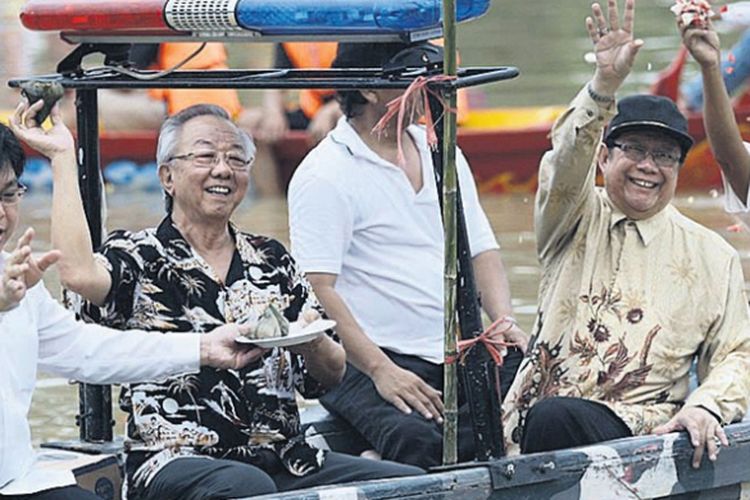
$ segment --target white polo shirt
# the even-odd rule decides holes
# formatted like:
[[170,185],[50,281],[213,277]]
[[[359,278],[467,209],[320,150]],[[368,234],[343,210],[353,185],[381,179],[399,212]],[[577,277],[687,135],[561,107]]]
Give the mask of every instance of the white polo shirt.
[[[333,131],[304,159],[291,180],[288,197],[292,252],[302,271],[338,274],[335,287],[366,334],[379,346],[400,353],[417,356],[435,363],[443,363],[443,306],[444,236],[431,156],[423,127],[412,125],[407,130],[414,140],[421,155],[423,186],[419,193],[415,191],[402,169],[383,159],[367,147],[344,117]],[[457,166],[472,256],[499,247],[480,204],[473,178],[465,158],[459,149],[457,156]]]

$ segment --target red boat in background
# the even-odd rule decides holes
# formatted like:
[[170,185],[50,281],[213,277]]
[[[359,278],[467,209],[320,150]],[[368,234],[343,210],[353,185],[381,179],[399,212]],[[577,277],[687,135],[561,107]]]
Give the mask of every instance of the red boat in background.
[[[554,120],[565,108],[561,106],[542,107],[494,108],[471,110],[466,122],[458,131],[458,143],[468,158],[481,193],[533,193],[536,188],[536,175],[539,162],[544,152],[550,148],[549,133]],[[703,191],[721,187],[719,168],[712,155],[706,138],[701,113],[693,113],[688,116],[690,133],[697,140],[680,174],[678,188],[684,191]],[[102,131],[100,138],[101,165],[105,166],[117,160],[125,159],[141,164],[154,161],[157,135],[154,131],[110,132]],[[300,131],[291,131],[275,146],[284,185],[288,182],[296,167],[311,148],[307,133]],[[687,55],[686,50],[681,50],[671,65],[661,72],[650,92],[673,98],[677,97],[679,80]],[[735,113],[743,135],[750,141],[750,95],[736,100]],[[34,151],[28,150],[29,155],[36,155]]]

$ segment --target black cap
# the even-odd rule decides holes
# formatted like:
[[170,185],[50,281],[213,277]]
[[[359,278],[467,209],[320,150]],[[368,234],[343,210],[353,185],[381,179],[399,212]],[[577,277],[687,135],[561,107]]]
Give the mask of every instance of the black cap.
[[380,68],[395,55],[410,46],[408,44],[400,42],[382,43],[343,42],[338,44],[337,53],[332,65],[333,68]]
[[443,51],[441,47],[425,42],[414,44],[409,44],[401,42],[379,43],[367,43],[356,42],[352,43],[339,43],[336,56],[332,64],[332,68],[383,68],[386,72],[403,70],[408,67],[431,67],[442,65],[443,57]]
[[693,144],[693,139],[688,133],[687,120],[671,99],[661,96],[638,94],[621,99],[618,103],[618,112],[608,125],[605,136],[605,144],[610,145],[612,141],[625,132],[639,130],[648,129],[661,132],[674,138],[680,144],[683,159]]

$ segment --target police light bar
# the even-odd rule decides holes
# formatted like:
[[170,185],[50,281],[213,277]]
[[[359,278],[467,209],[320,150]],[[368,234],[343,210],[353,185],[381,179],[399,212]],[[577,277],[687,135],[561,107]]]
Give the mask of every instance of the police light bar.
[[[141,42],[252,39],[279,39],[332,40],[381,39],[385,40],[406,39],[414,40],[440,36],[442,29],[442,0],[127,0],[28,0],[22,9],[20,18],[24,26],[31,30],[60,31],[65,39],[74,42],[133,42],[136,37]],[[457,21],[465,21],[483,15],[489,9],[490,0],[457,0]]]

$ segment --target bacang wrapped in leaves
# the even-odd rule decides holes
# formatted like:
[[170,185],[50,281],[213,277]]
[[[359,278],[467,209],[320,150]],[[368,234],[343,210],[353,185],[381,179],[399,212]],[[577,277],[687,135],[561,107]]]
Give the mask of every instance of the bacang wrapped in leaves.
[[273,304],[269,304],[259,319],[257,323],[247,336],[248,338],[257,339],[263,339],[283,337],[288,336],[289,332],[289,323],[278,308]]
[[23,94],[28,100],[30,105],[32,105],[41,99],[45,102],[42,107],[35,116],[35,121],[39,124],[43,123],[49,115],[56,102],[64,95],[64,89],[59,82],[49,81],[34,80],[25,82],[20,85]]

